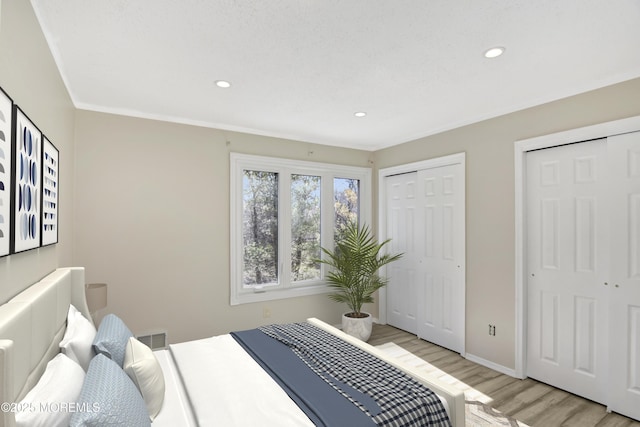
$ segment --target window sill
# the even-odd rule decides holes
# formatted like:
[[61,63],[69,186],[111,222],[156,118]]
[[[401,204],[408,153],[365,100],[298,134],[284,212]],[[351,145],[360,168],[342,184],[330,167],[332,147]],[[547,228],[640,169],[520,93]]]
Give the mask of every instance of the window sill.
[[325,294],[332,290],[325,284],[319,284],[317,285],[310,285],[298,287],[280,288],[266,288],[261,292],[246,291],[231,294],[230,306],[238,305],[242,304],[276,300],[307,296]]

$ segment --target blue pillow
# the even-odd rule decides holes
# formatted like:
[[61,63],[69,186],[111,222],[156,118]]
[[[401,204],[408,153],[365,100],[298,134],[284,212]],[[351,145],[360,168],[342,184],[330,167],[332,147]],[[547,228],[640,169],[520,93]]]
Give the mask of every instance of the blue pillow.
[[96,354],[102,354],[114,361],[121,367],[123,366],[124,357],[128,340],[133,334],[119,317],[113,314],[109,314],[102,319],[93,342],[93,347]]
[[124,371],[115,362],[98,353],[91,361],[73,414],[70,421],[69,427],[109,426],[136,427],[150,427],[150,419],[143,398],[135,385]]

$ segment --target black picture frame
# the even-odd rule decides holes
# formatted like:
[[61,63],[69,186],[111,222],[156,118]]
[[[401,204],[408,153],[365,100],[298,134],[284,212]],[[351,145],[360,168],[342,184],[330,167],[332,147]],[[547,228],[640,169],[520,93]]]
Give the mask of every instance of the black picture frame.
[[40,247],[41,239],[41,209],[42,187],[41,183],[42,157],[42,133],[21,109],[18,105],[14,105],[13,124],[13,153],[12,164],[13,174],[12,189],[13,193],[12,202],[13,225],[11,231],[11,253],[18,253]]
[[12,160],[13,146],[12,139],[13,133],[12,129],[13,123],[13,100],[0,87],[0,258],[9,255],[11,251],[11,245],[12,213],[11,209],[12,191]]
[[59,204],[59,151],[55,146],[44,134],[42,137],[42,167],[41,171],[42,183],[42,205],[41,210],[42,214],[41,223],[41,246],[46,246],[58,243],[58,228],[59,224],[58,220]]

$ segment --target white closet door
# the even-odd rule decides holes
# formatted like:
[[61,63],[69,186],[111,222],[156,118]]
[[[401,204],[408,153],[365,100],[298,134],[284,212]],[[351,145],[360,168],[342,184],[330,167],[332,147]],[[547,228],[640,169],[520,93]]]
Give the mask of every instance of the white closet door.
[[606,148],[604,139],[536,151],[527,153],[526,171],[527,217],[528,314],[527,331],[527,375],[599,402],[605,402],[608,367],[608,304],[607,300],[608,238],[606,207],[603,197],[606,193]]
[[389,279],[387,287],[387,322],[391,325],[415,334],[417,333],[417,314],[418,304],[416,298],[417,293],[416,282],[420,267],[416,237],[416,229],[421,227],[421,222],[416,220],[416,208],[417,172],[403,174],[386,177],[385,181],[387,198],[387,237],[392,239],[389,245],[390,253],[404,253],[403,258],[387,266],[387,275]]
[[640,131],[608,138],[608,152],[611,174],[610,204],[611,208],[611,278],[609,283],[611,299],[610,340],[611,359],[609,409],[640,420]]
[[464,354],[465,324],[465,298],[464,259],[465,253],[464,166],[461,162],[449,165],[435,167],[409,173],[385,177],[386,201],[386,237],[391,239],[391,251],[404,253],[402,259],[388,266],[389,283],[387,289],[387,323],[413,333],[426,340]]
[[419,215],[422,226],[414,231],[419,243],[417,247],[420,267],[418,279],[418,337],[460,353],[464,351],[464,277],[462,273],[462,266],[464,254],[464,176],[461,163],[418,171],[418,200],[420,208]]

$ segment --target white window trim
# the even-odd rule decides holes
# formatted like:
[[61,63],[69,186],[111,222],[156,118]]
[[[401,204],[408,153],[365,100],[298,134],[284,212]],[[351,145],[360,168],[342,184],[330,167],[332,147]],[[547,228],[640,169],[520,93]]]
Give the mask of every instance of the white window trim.
[[[280,285],[274,286],[266,286],[260,290],[248,290],[242,288],[242,219],[243,197],[243,171],[247,169],[276,172],[282,174],[291,174],[318,175],[323,177],[321,193],[321,218],[334,217],[333,196],[333,178],[351,178],[360,180],[359,197],[359,212],[360,222],[371,224],[372,197],[371,169],[367,168],[251,155],[230,152],[230,305],[236,305],[327,293],[330,289],[323,280],[308,281],[304,284],[298,281],[294,287],[290,282],[290,268],[282,268],[290,259],[290,245],[279,247],[281,257],[279,276]],[[279,242],[290,242],[290,229],[282,224],[290,224],[290,191],[280,191],[278,203],[279,207]],[[332,246],[333,234],[333,227],[321,227],[323,248]],[[325,266],[321,265],[321,278],[325,277]]]

